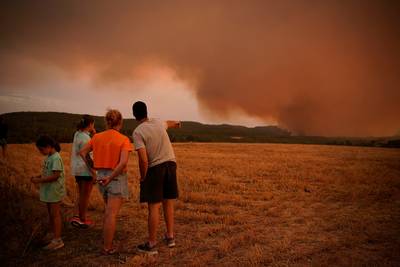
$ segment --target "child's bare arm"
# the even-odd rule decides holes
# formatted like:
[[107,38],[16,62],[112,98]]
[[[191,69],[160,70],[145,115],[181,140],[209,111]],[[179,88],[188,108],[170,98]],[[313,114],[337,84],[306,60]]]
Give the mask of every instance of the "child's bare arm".
[[181,123],[180,121],[176,121],[168,120],[166,121],[168,129],[171,128],[181,128]]
[[45,177],[39,176],[32,177],[31,180],[32,183],[46,183],[55,181],[60,177],[61,173],[61,171],[53,171],[53,175]]
[[31,178],[31,182],[34,183],[38,183],[37,180],[41,178],[41,175],[35,175],[37,176],[32,176]]
[[53,171],[53,174],[49,176],[43,177],[40,178],[40,182],[42,183],[53,182],[58,180],[58,179],[61,175],[61,171]]

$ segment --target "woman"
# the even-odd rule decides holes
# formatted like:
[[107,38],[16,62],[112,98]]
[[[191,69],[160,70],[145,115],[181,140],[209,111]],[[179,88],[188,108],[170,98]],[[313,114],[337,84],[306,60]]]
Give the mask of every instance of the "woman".
[[[77,126],[77,130],[74,135],[72,147],[71,160],[71,171],[75,178],[79,191],[79,198],[78,202],[79,212],[79,216],[75,215],[71,220],[71,224],[76,227],[86,229],[93,225],[93,222],[87,218],[86,214],[90,196],[95,178],[94,177],[95,173],[92,173],[80,156],[79,152],[91,139],[90,135],[95,133],[94,120],[92,116],[88,115],[83,115],[80,121]],[[91,161],[90,155],[87,160]]]
[[129,197],[127,177],[127,166],[129,158],[129,154],[132,150],[132,145],[127,137],[119,132],[122,127],[122,114],[117,110],[109,110],[106,114],[105,118],[107,127],[106,131],[96,134],[84,148],[79,153],[89,168],[90,165],[86,158],[89,152],[93,151],[93,157],[94,167],[97,171],[97,180],[99,185],[99,189],[104,199],[106,205],[105,210],[103,230],[103,236],[104,240],[102,252],[105,255],[115,254],[116,250],[113,246],[113,241],[116,225],[116,218],[123,202],[123,200]]

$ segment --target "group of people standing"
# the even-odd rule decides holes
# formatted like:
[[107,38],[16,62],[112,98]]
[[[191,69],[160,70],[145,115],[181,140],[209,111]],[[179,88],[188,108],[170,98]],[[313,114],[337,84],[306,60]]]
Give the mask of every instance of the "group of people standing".
[[[146,104],[138,100],[132,107],[133,114],[139,124],[132,134],[134,149],[128,137],[120,133],[123,123],[122,114],[117,110],[108,110],[105,117],[107,129],[97,134],[94,125],[94,119],[88,115],[83,116],[74,135],[71,154],[71,173],[75,178],[79,188],[78,213],[70,219],[70,223],[77,228],[90,228],[94,223],[87,217],[87,209],[91,192],[96,182],[105,203],[105,210],[103,222],[103,245],[101,253],[105,255],[111,255],[117,252],[113,242],[116,226],[116,219],[124,200],[129,198],[127,167],[130,153],[135,149],[138,155],[140,175],[140,203],[147,203],[148,209],[148,240],[137,247],[140,252],[151,254],[157,254],[157,233],[159,226],[160,207],[162,206],[166,225],[166,231],[164,237],[165,244],[169,247],[175,247],[174,222],[174,201],[178,196],[178,189],[176,171],[177,166],[174,152],[166,130],[170,128],[178,128],[182,125],[176,121],[164,121],[148,118]],[[40,200],[47,203],[50,221],[50,228],[44,239],[46,243],[45,250],[56,250],[64,246],[61,236],[62,221],[60,204],[65,195],[64,166],[60,153],[60,145],[49,136],[42,136],[37,140],[36,145],[41,154],[46,156],[43,166],[42,174],[31,178],[32,183],[40,184]]]

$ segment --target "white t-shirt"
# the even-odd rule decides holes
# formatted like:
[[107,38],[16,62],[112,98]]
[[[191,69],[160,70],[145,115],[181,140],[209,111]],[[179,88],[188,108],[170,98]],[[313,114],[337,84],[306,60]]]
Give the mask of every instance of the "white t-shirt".
[[79,130],[75,132],[72,146],[71,157],[71,174],[74,176],[91,176],[91,174],[85,163],[79,154],[78,154],[81,149],[91,140],[90,136],[87,132],[81,131],[79,131]]
[[176,161],[174,152],[168,135],[166,130],[168,127],[166,122],[156,119],[149,119],[137,126],[132,135],[135,147],[135,150],[145,147],[146,148],[149,164],[149,168],[159,164],[169,161]]

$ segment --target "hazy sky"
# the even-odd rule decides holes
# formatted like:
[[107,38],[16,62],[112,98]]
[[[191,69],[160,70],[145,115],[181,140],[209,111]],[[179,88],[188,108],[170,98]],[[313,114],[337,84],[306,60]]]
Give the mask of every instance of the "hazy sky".
[[24,110],[49,110],[79,113],[103,114],[107,107],[119,108],[125,116],[131,116],[130,108],[133,101],[142,100],[148,103],[151,116],[176,119],[220,123],[231,123],[251,125],[276,123],[298,133],[329,135],[392,135],[400,129],[400,18],[400,5],[398,1],[299,0],[259,1],[194,1],[11,1],[2,4],[0,16],[0,112]]
[[145,78],[117,83],[106,83],[103,87],[98,84],[94,85],[92,79],[87,77],[80,77],[68,78],[61,70],[46,70],[42,75],[46,78],[46,82],[38,81],[27,86],[23,85],[2,88],[0,95],[0,113],[19,111],[56,111],[82,114],[86,113],[98,115],[104,115],[107,108],[116,108],[120,110],[125,118],[132,118],[132,103],[138,100],[145,101],[148,106],[150,116],[160,118],[198,121],[210,123],[225,123],[240,124],[251,126],[267,124],[263,120],[251,117],[242,112],[236,110],[227,116],[208,116],[206,110],[200,111],[198,102],[194,92],[184,82],[176,80],[170,72],[157,69],[152,69],[150,74]]

